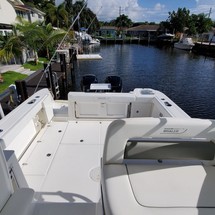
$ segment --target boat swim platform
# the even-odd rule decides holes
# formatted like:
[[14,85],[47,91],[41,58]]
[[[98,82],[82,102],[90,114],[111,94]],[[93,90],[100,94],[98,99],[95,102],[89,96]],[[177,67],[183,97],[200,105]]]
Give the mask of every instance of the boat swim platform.
[[97,54],[77,54],[77,60],[101,60],[102,59],[101,55]]

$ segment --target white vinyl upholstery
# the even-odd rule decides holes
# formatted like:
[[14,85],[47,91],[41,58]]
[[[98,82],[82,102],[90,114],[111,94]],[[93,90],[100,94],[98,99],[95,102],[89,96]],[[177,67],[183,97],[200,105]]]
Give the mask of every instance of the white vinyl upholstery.
[[9,175],[7,166],[3,151],[0,145],[0,215],[30,215],[33,209],[33,204],[32,204],[34,192],[32,189],[28,188],[23,188],[19,189],[14,192],[13,189]]
[[[125,165],[118,164],[114,165],[105,165],[103,168],[103,182],[102,180],[103,197],[105,212],[106,215],[128,215],[132,214],[139,215],[145,214],[150,215],[211,215],[215,214],[215,210],[213,206],[213,208],[181,207],[150,207],[146,205],[141,205],[137,200],[135,195],[135,191],[130,183],[129,177],[127,173]],[[143,190],[143,186],[139,192],[146,196],[149,194]],[[153,193],[153,197],[156,198],[156,194],[159,193],[152,189],[151,197]],[[162,187],[162,181],[159,181],[159,177],[156,182],[159,182],[160,188]],[[208,198],[214,197],[204,193],[203,195]],[[166,195],[164,192],[161,199],[162,202]],[[176,197],[178,192],[175,192]],[[212,198],[211,201],[215,201]],[[142,185],[144,182],[142,180]],[[171,187],[171,183],[169,186]],[[174,190],[171,191],[174,192]]]
[[7,201],[10,197],[13,191],[12,186],[9,179],[9,174],[7,170],[6,161],[4,157],[3,151],[2,150],[0,145],[0,178],[1,176],[0,183],[0,212],[2,208],[3,208]]
[[14,192],[3,209],[0,213],[0,215],[31,215],[33,212],[34,206],[32,202],[33,200],[34,191],[32,189],[28,188],[21,188]]
[[[209,138],[213,139],[213,133],[209,132],[202,133],[212,126],[212,121],[208,120],[192,119],[170,118],[129,118],[131,119],[120,120],[116,120],[111,123],[108,128],[105,142],[103,158],[103,164],[123,163],[124,159],[124,152],[127,142],[131,138],[142,138],[146,137],[155,138],[178,138],[176,139],[184,138],[189,139],[194,137],[197,138]],[[201,137],[198,135],[201,134]]]
[[[215,178],[215,168],[212,164],[211,157],[211,153],[205,152],[205,157],[209,156],[209,163],[198,159],[203,157],[198,155],[199,151],[195,152],[191,160],[174,160],[168,154],[169,147],[171,148],[170,153],[173,157],[172,153],[176,150],[180,149],[180,144],[175,148],[168,144],[163,145],[168,148],[164,150],[161,143],[157,145],[161,148],[154,149],[150,149],[150,141],[145,145],[136,145],[139,147],[148,147],[140,154],[148,158],[124,159],[126,145],[129,139],[139,139],[148,137],[157,139],[161,138],[170,139],[183,139],[190,140],[192,144],[187,146],[196,147],[193,144],[193,139],[205,139],[209,137],[205,143],[214,151],[213,143],[208,140],[213,139],[210,129],[214,129],[214,122],[209,120],[197,120],[192,119],[188,120],[172,119],[126,119],[115,121],[109,126],[105,142],[102,166],[102,189],[105,212],[106,215],[128,215],[132,214],[163,215],[201,215],[199,214],[210,215],[215,214],[215,188],[214,184]],[[165,133],[166,128],[174,128],[177,126],[178,131],[184,131],[173,134],[169,132]],[[169,159],[160,159],[161,154],[159,152],[160,149]],[[147,150],[156,150],[157,160],[152,152],[146,153]],[[196,146],[204,146],[204,142]],[[183,142],[183,151],[186,143]],[[149,155],[153,155],[151,160]],[[192,160],[196,156],[197,160]],[[180,153],[175,154],[180,155]]]
[[215,207],[215,189],[214,185],[215,177],[215,171],[214,167],[209,166],[205,167],[200,164],[181,165],[175,164],[158,164],[152,163],[154,164],[136,165],[126,165],[129,179],[133,192],[133,194],[136,200],[141,206],[148,207],[173,208],[187,207],[188,208]]

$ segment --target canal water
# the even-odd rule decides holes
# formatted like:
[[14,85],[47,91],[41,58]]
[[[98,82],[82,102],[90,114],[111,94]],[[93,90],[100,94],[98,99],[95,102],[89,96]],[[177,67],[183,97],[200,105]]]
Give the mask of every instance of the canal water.
[[106,76],[112,74],[119,75],[122,79],[124,92],[128,92],[136,88],[152,88],[163,92],[177,104],[188,114],[192,117],[199,118],[204,118],[215,119],[215,59],[168,47],[159,48],[155,46],[147,46],[135,44],[125,44],[121,45],[101,45],[99,49],[97,48],[93,50],[101,55],[103,59],[101,60],[94,60],[78,61],[75,69],[76,83],[76,90],[80,90],[80,82],[83,75],[90,74],[95,74],[97,77],[99,82],[104,82]]

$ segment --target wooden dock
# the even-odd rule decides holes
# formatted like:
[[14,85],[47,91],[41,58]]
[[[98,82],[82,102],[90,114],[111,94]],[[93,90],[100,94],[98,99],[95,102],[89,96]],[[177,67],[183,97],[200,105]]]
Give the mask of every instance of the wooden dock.
[[215,43],[203,42],[199,42],[195,43],[195,45],[192,50],[194,53],[203,55],[213,57],[215,57]]
[[156,44],[157,40],[158,39],[153,38],[143,37],[141,38],[99,38],[100,42],[104,44],[150,44],[148,43],[152,44]]
[[101,55],[97,54],[79,54],[75,57],[77,57],[77,60],[101,60],[102,59]]

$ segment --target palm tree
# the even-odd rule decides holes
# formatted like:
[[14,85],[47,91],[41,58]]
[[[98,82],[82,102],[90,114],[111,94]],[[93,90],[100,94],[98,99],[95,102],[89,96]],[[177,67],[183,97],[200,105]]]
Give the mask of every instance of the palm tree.
[[[20,58],[22,56],[22,52],[24,45],[18,36],[14,34],[9,34],[11,35],[5,35],[7,36],[0,35],[0,62],[4,62],[7,64],[13,59],[16,64],[16,58]],[[1,72],[0,75],[0,83],[2,83],[4,81]]]
[[9,34],[11,35],[4,36],[0,36],[0,61],[7,63],[7,64],[13,59],[15,62],[16,64],[16,58],[20,58],[22,56],[22,52],[24,47],[24,43],[22,42],[20,37],[15,34]]
[[18,31],[23,41],[25,41],[25,47],[30,50],[33,50],[35,57],[35,62],[37,65],[38,59],[38,55],[37,51],[43,42],[43,33],[41,27],[40,28],[41,23],[37,22],[30,23],[24,20],[21,20],[21,22],[17,24],[16,23],[16,28]]
[[133,23],[132,23],[131,19],[127,18],[129,17],[127,16],[123,14],[121,15],[120,16],[115,19],[117,20],[114,20],[114,22],[115,26],[119,28],[119,29],[123,28],[127,28],[132,26]]
[[27,49],[32,49],[35,55],[35,63],[39,62],[38,61],[38,52],[42,50],[46,50],[47,57],[49,60],[50,56],[50,51],[51,51],[56,48],[57,44],[62,40],[66,33],[65,31],[61,29],[57,29],[53,28],[52,24],[50,23],[46,25],[45,23],[40,23],[36,22],[32,23],[21,21],[23,22],[16,25],[16,29],[19,30],[20,34],[21,34],[24,41],[25,41],[25,45]]
[[99,22],[95,14],[88,8],[87,7],[86,2],[83,0],[81,1],[76,1],[73,5],[73,17],[77,17],[82,8],[84,7],[84,8],[79,18],[77,23],[75,23],[74,28],[75,30],[79,31],[81,27],[90,28],[91,31],[94,31],[99,28]]
[[46,6],[46,14],[45,18],[46,20],[46,24],[50,23],[54,26],[58,28],[68,27],[69,20],[68,19],[68,13],[65,8],[65,4],[63,3],[61,4],[57,7],[50,3],[49,2]]
[[127,16],[123,14],[121,15],[114,20],[111,21],[113,25],[117,27],[118,29],[117,33],[119,34],[117,35],[123,36],[121,35],[126,33],[123,33],[123,30],[126,28],[128,28],[132,26],[133,24],[131,19]]
[[169,16],[167,21],[169,22],[172,29],[170,29],[174,32],[184,32],[184,29],[188,27],[186,26],[189,26],[190,20],[190,11],[188,9],[184,8],[178,8],[178,10],[176,11],[169,12]]
[[[73,3],[73,19],[75,19],[78,15],[82,8],[84,7],[85,3],[84,1],[76,1],[74,5]],[[74,22],[74,29],[78,31],[80,31],[80,28],[85,26],[84,25],[83,23],[87,20],[83,20],[86,18],[83,16],[84,10],[83,8],[83,10],[79,17],[78,16],[78,20],[75,24]]]
[[12,59],[16,60],[15,59],[22,56],[23,52],[27,49],[33,52],[35,56],[35,62],[37,65],[38,59],[38,51],[42,50],[46,50],[47,55],[48,59],[50,54],[49,54],[51,50],[53,50],[66,34],[65,30],[59,29],[54,29],[50,23],[46,25],[38,22],[30,23],[24,20],[19,19],[19,23],[16,25],[12,34],[4,37],[0,35],[0,60],[7,63]]
[[91,34],[91,32],[95,32],[98,28],[99,30],[100,25],[98,20],[96,16],[96,14],[95,14],[88,8],[86,8],[83,12],[83,17],[85,17],[85,24],[87,28],[87,29]]
[[67,32],[61,29],[55,29],[53,28],[51,23],[47,24],[49,25],[42,25],[41,27],[42,29],[41,34],[42,32],[43,43],[40,49],[46,49],[47,58],[50,59],[50,52],[54,50],[54,49],[57,45],[62,39],[65,35],[66,33]]
[[65,4],[65,8],[68,13],[68,17],[69,25],[71,25],[73,20],[73,0],[64,0]]

